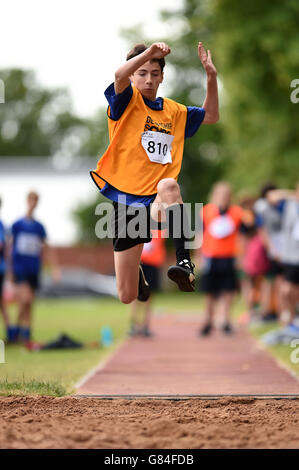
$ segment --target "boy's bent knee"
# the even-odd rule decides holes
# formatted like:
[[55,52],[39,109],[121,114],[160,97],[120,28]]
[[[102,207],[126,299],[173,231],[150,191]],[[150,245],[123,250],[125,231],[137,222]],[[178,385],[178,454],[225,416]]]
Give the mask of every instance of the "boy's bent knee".
[[137,297],[121,296],[119,294],[119,299],[122,303],[127,304],[129,304],[133,302],[136,298]]
[[135,300],[137,296],[137,292],[122,292],[122,291],[118,293],[119,299],[122,303],[126,304],[130,304],[131,303]]
[[157,186],[157,188],[158,192],[171,191],[179,191],[179,186],[177,182],[174,178],[165,178],[161,180],[160,180]]

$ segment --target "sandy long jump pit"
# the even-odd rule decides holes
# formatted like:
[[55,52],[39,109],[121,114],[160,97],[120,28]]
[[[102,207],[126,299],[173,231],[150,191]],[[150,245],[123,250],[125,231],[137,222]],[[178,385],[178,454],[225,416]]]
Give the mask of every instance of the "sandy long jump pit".
[[103,364],[81,381],[76,396],[59,398],[41,397],[0,397],[0,447],[11,449],[41,448],[72,449],[243,449],[299,449],[299,381],[290,372],[283,368],[243,330],[238,330],[233,337],[226,337],[217,331],[209,338],[197,338],[198,325],[196,318],[165,315],[154,318],[155,337],[145,340],[132,338],[128,340]]
[[299,411],[299,401],[287,399],[277,400],[270,399],[222,398],[215,400],[207,400],[196,398],[178,401],[158,399],[118,399],[112,400],[91,398],[5,397],[0,399],[0,448],[17,449],[35,448],[98,449],[225,449],[243,448],[298,449],[299,437],[298,415]]

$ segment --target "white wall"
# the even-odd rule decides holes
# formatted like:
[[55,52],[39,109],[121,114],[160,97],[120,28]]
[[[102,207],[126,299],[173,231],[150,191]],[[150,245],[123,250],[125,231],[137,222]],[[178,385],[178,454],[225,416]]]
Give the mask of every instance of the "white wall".
[[40,196],[40,201],[34,217],[45,225],[48,235],[49,242],[53,244],[66,245],[73,242],[76,236],[76,228],[71,216],[72,210],[78,207],[80,203],[89,201],[98,191],[95,186],[88,173],[80,174],[63,175],[57,174],[36,174],[30,175],[26,174],[22,175],[22,167],[18,174],[4,175],[0,175],[0,196],[2,199],[2,208],[0,217],[7,227],[16,220],[24,215],[26,208],[26,195],[30,190],[34,190],[38,192]]

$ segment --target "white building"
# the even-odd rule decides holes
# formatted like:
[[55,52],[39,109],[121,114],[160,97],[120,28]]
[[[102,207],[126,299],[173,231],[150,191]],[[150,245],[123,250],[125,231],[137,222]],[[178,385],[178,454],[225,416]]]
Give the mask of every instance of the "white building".
[[10,226],[15,220],[24,215],[26,208],[26,196],[31,189],[39,193],[40,200],[35,217],[45,225],[48,235],[49,243],[57,245],[67,245],[76,241],[76,227],[71,213],[82,204],[92,200],[98,191],[90,177],[89,171],[96,168],[97,158],[77,157],[70,159],[47,157],[43,158],[33,157],[0,157],[0,195],[2,202],[1,218],[6,226]]

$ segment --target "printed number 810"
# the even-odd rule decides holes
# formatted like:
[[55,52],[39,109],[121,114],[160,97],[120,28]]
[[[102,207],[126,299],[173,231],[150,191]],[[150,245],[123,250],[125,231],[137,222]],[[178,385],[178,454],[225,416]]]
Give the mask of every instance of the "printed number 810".
[[[168,149],[168,145],[166,144],[165,143],[162,148],[162,145],[159,141],[157,144],[158,150],[159,155],[161,155],[161,149],[164,156],[166,156]],[[156,153],[156,145],[154,141],[149,141],[147,151],[150,153]]]

